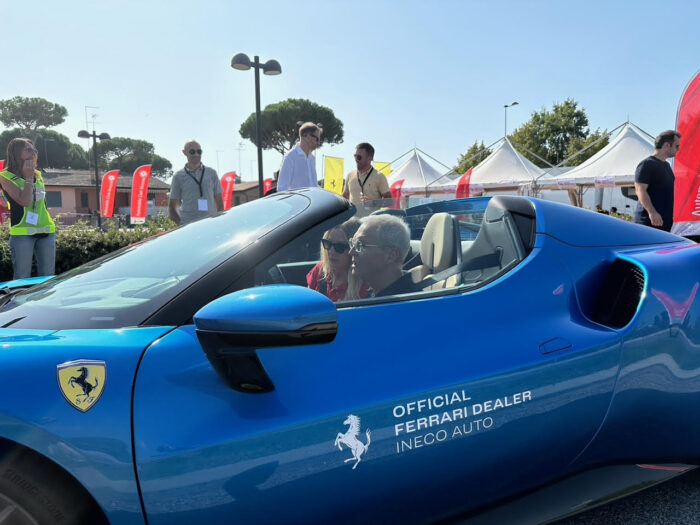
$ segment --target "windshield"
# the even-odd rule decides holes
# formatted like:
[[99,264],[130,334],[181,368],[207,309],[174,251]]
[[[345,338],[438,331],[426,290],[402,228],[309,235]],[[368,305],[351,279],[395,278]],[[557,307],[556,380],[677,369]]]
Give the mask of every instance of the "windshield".
[[309,198],[297,194],[278,198],[261,199],[236,207],[225,213],[193,223],[166,234],[159,235],[85,264],[41,284],[15,295],[0,311],[0,326],[53,329],[72,328],[98,328],[136,325],[202,276],[270,231],[289,221],[309,206]]

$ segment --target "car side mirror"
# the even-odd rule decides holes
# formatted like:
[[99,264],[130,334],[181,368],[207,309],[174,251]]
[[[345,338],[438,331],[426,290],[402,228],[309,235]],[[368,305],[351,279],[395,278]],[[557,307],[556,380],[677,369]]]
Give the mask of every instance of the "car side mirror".
[[242,392],[263,393],[274,390],[274,385],[261,364],[256,352],[260,348],[295,346],[327,343],[333,341],[337,332],[337,311],[333,302],[325,296],[315,291],[295,285],[281,284],[259,287],[238,291],[219,298],[206,305],[193,316],[198,338],[207,357],[215,369],[231,388]]

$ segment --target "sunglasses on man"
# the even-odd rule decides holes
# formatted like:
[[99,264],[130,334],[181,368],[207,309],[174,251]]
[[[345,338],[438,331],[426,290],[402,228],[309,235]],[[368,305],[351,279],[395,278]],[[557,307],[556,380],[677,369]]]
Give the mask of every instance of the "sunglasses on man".
[[373,247],[381,247],[384,245],[374,244],[368,244],[361,240],[356,240],[352,237],[349,241],[349,245],[356,253],[361,254],[366,248]]
[[330,251],[332,247],[335,251],[335,252],[339,254],[343,254],[347,252],[350,248],[349,244],[340,242],[332,242],[327,239],[322,239],[321,242],[323,247],[326,251]]
[[202,153],[202,149],[189,149],[189,154],[192,155],[196,154],[201,155]]

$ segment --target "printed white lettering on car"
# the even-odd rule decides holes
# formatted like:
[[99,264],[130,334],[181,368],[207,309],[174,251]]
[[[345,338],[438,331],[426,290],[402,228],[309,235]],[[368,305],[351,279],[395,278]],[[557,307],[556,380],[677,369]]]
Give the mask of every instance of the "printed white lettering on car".
[[454,404],[468,402],[471,398],[465,394],[464,390],[460,391],[455,391],[450,394],[441,395],[409,402],[405,405],[398,405],[394,407],[393,414],[395,418],[401,418],[416,412],[421,412],[425,410],[431,411],[435,408],[442,408]]
[[[444,394],[420,399],[394,406],[392,412],[395,419],[411,418],[395,422],[394,427],[396,442],[396,452],[400,453],[435,444],[450,439],[456,439],[491,429],[495,424],[493,417],[485,415],[499,410],[517,406],[532,400],[532,392],[528,390],[472,403],[468,403],[473,399],[463,390],[456,390]],[[449,424],[455,425],[448,429],[439,428]],[[432,411],[436,412],[423,414]]]
[[502,398],[498,398],[494,400],[488,400],[481,403],[476,403],[472,405],[472,412],[474,416],[482,413],[494,411],[501,408],[508,407],[531,400],[531,392],[527,391],[526,392],[514,394],[510,396],[506,396]]

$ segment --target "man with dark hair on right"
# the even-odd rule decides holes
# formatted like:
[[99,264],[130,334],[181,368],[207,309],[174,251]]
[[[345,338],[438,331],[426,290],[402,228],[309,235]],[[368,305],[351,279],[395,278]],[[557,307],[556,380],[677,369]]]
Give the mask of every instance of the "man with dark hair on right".
[[667,159],[675,156],[679,149],[681,136],[676,130],[667,130],[658,135],[655,140],[655,149],[652,155],[640,162],[635,171],[635,190],[638,198],[638,202],[635,214],[635,223],[670,231],[673,223],[674,189],[675,177],[672,169]]
[[347,174],[343,196],[348,199],[354,204],[358,204],[365,201],[387,198],[391,198],[391,192],[385,175],[373,168],[372,163],[375,150],[371,144],[364,142],[357,145],[354,156],[357,169]]

